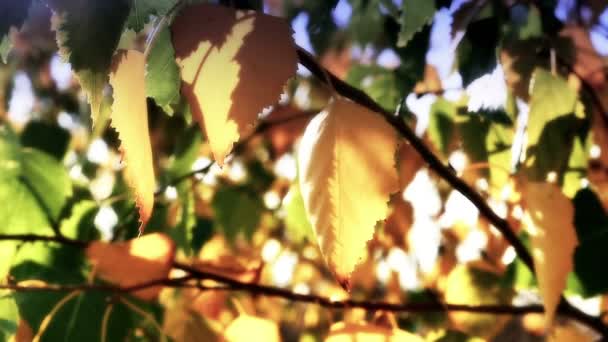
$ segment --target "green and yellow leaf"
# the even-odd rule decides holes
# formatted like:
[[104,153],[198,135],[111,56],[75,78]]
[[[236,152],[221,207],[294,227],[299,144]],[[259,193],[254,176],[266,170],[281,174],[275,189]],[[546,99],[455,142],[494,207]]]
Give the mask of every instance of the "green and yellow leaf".
[[182,83],[182,93],[190,104],[194,117],[207,134],[215,160],[222,165],[226,156],[230,153],[232,146],[239,138],[252,132],[258,114],[266,107],[275,104],[287,80],[295,74],[297,63],[297,57],[290,26],[282,19],[250,11],[239,11],[229,8],[204,4],[186,7],[176,18],[171,28],[177,63],[180,68]]

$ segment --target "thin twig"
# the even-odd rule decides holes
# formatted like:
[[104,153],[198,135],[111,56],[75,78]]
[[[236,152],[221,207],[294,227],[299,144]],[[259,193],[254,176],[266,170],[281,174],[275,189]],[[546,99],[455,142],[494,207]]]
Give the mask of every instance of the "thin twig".
[[60,236],[53,236],[33,234],[0,234],[0,241],[12,240],[16,241],[27,242],[35,242],[40,241],[51,242],[55,242],[63,244],[81,248],[85,248],[88,244],[88,242],[74,239],[68,238],[62,235]]
[[[300,294],[281,288],[240,281],[214,273],[202,271],[180,263],[175,263],[174,266],[189,273],[188,276],[176,279],[164,279],[142,283],[127,288],[123,288],[110,285],[88,284],[70,285],[54,285],[50,284],[31,286],[21,286],[14,284],[0,285],[0,289],[24,292],[28,291],[45,292],[68,292],[99,291],[122,295],[135,292],[150,287],[162,285],[167,287],[180,288],[195,288],[205,291],[245,291],[249,293],[273,297],[277,297],[296,302],[312,303],[327,308],[339,309],[350,308],[361,308],[371,311],[414,312],[432,312],[455,311],[496,314],[511,314],[516,315],[535,312],[543,313],[543,305],[537,304],[523,306],[501,305],[481,305],[447,304],[436,301],[417,303],[398,304],[382,302],[349,300],[335,301],[327,297],[310,294]],[[212,280],[224,285],[212,286],[205,286],[199,283],[191,284],[186,281],[195,279],[200,280]]]

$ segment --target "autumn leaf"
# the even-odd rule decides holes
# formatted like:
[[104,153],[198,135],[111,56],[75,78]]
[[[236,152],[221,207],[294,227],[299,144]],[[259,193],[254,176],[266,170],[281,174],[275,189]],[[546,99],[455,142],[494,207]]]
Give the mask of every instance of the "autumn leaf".
[[344,99],[335,99],[326,109],[315,117],[308,125],[299,146],[298,156],[300,169],[300,185],[307,213],[314,228],[318,242],[330,269],[343,287],[348,288],[350,276],[363,255],[367,241],[372,238],[376,223],[387,217],[390,194],[400,189],[395,162],[395,155],[398,148],[398,141],[396,132],[382,117],[354,103]]
[[134,189],[136,202],[139,209],[140,223],[141,221],[140,232],[144,229],[151,215],[154,203],[155,182],[150,138],[148,127],[147,107],[145,92],[145,59],[143,54],[134,50],[121,51],[114,57],[113,70],[110,76],[110,83],[113,89],[114,100],[111,114],[112,126],[116,128],[121,142],[121,149],[125,165],[125,178],[129,185]]
[[547,324],[551,325],[562,293],[565,287],[568,274],[573,268],[573,256],[575,248],[578,243],[574,223],[574,211],[571,201],[565,196],[557,185],[549,183],[528,182],[524,187],[524,198],[526,202],[527,210],[523,221],[525,228],[531,237],[533,259],[538,279],[540,293],[543,299]]
[[297,59],[290,26],[282,19],[250,11],[239,11],[229,8],[204,4],[186,7],[176,18],[171,28],[177,63],[180,68],[182,83],[182,93],[189,103],[195,118],[206,132],[215,159],[221,166],[235,141],[251,132],[258,115],[264,108],[273,104],[277,101],[287,80],[296,73]]
[[[454,268],[447,277],[445,293],[445,302],[452,304],[484,305],[501,304],[506,304],[510,303],[513,293],[512,289],[500,287],[500,277],[496,274],[475,268],[470,265],[461,265]],[[449,313],[449,317],[453,326],[459,330],[471,335],[480,336],[490,339],[498,333],[510,318],[507,316],[497,316],[493,314],[484,314],[454,311]]]
[[[93,241],[86,250],[87,257],[94,267],[100,278],[122,287],[127,287],[155,280],[167,278],[175,252],[175,246],[172,240],[164,234],[154,233],[124,242],[116,243],[108,243],[101,241]],[[133,292],[133,295],[141,299],[148,300],[155,299],[161,289],[160,285]]]
[[421,342],[425,339],[400,329],[384,327],[371,324],[359,323],[351,323],[339,322],[334,324],[330,327],[330,331],[325,341],[328,342],[350,342],[354,341],[379,342]]
[[248,315],[240,315],[240,316],[230,323],[230,324],[226,329],[224,333],[224,341],[231,342],[238,342],[251,340],[253,338],[259,341],[276,342],[281,341],[278,324],[273,321]]
[[585,330],[578,326],[569,322],[569,323],[564,324],[556,326],[548,335],[546,341],[551,342],[569,342],[573,341],[582,342],[589,342],[597,340],[597,336],[593,336],[588,330]]

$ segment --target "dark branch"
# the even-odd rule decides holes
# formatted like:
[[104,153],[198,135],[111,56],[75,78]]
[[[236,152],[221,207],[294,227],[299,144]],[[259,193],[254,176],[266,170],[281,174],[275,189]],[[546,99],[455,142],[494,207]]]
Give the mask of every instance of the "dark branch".
[[79,240],[71,239],[66,237],[62,235],[55,236],[51,236],[34,234],[14,234],[16,235],[8,234],[0,234],[0,240],[11,240],[25,242],[35,242],[40,241],[51,242],[55,242],[76,247],[81,248],[85,248],[88,244],[88,242]]

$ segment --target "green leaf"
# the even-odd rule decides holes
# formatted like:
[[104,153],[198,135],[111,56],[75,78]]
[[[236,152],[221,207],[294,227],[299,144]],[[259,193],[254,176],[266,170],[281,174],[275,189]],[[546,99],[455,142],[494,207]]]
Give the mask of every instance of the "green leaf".
[[72,208],[70,216],[61,222],[60,231],[67,237],[84,241],[90,241],[99,238],[99,233],[95,227],[94,220],[98,210],[98,206],[94,201],[88,200],[84,200],[75,204]]
[[435,6],[434,1],[422,0],[404,0],[401,13],[400,20],[401,27],[397,44],[398,47],[405,47],[415,34],[432,21],[435,11]]
[[478,114],[466,114],[466,120],[458,123],[458,128],[461,138],[462,148],[472,163],[485,162],[488,160],[488,151],[486,147],[486,138],[488,134],[490,124],[489,120]]
[[50,231],[50,221],[56,221],[59,217],[61,211],[72,191],[69,177],[62,164],[52,157],[42,152],[26,148],[21,148],[14,134],[5,126],[0,129],[0,202],[7,204],[0,207],[0,221],[3,222],[1,229],[2,233],[41,233]]
[[5,341],[9,341],[9,338],[15,334],[17,330],[18,322],[19,318],[18,309],[14,299],[11,294],[5,293],[0,292],[0,340]]
[[247,188],[232,186],[226,186],[219,189],[216,193],[212,201],[212,207],[214,211],[216,223],[220,229],[228,239],[233,241],[239,233],[244,233],[247,238],[251,238],[260,220],[263,209],[263,204],[261,200],[258,196],[251,193]]
[[[77,247],[41,242],[22,244],[13,259],[10,275],[18,282],[28,280],[39,280],[53,284],[81,284],[87,282],[87,268],[83,250]],[[102,317],[111,295],[103,292],[91,291],[79,295],[64,304],[51,319],[50,323],[42,336],[41,341],[67,340],[72,341],[99,341],[101,337],[101,327]],[[27,321],[35,332],[42,321],[50,312],[68,293],[54,292],[27,292],[18,292],[14,295],[21,317]],[[74,206],[70,217],[62,222],[61,229],[66,236],[83,240],[93,238],[96,233],[93,223],[96,205],[93,201],[82,201]],[[114,305],[108,324],[108,340],[124,340],[129,330],[133,328],[133,315],[120,303]]]
[[179,248],[182,249],[187,256],[191,256],[192,254],[191,242],[193,238],[193,231],[196,224],[194,195],[190,184],[184,182],[178,186],[179,204],[179,214],[176,226],[170,230],[169,234]]
[[528,143],[527,150],[528,157],[525,163],[527,175],[531,180],[544,181],[549,171],[557,172],[561,179],[562,173],[567,166],[568,160],[572,146],[574,136],[581,127],[577,124],[578,120],[574,114],[577,102],[577,93],[569,87],[567,81],[560,77],[552,75],[549,71],[537,67],[531,81],[530,109],[527,130]]
[[510,175],[512,155],[511,148],[514,135],[514,129],[510,126],[493,122],[490,126],[485,140],[485,144],[488,156],[490,183],[490,192],[496,199],[500,198],[503,187],[507,184]]
[[384,108],[392,112],[397,106],[405,95],[400,81],[396,76],[394,71],[386,69],[376,65],[354,65],[349,71],[346,82],[364,91]]
[[531,86],[531,93],[528,129],[528,139],[530,146],[537,143],[546,124],[550,121],[569,114],[574,113],[577,99],[577,94],[568,84],[566,80],[558,76],[554,76],[548,71],[541,68],[537,68],[532,75]]
[[297,243],[303,242],[304,240],[315,241],[315,235],[311,224],[306,213],[302,196],[297,181],[291,186],[289,191],[284,200],[285,210],[285,223],[286,233],[289,239]]
[[184,132],[178,136],[174,152],[169,164],[168,171],[169,176],[172,179],[182,176],[187,173],[192,171],[192,166],[199,155],[202,139],[201,130],[197,127],[194,126],[190,127]]
[[450,152],[450,143],[451,143],[455,126],[454,121],[456,114],[456,108],[454,104],[442,98],[438,98],[431,107],[429,118],[428,137],[433,144],[446,159]]
[[352,8],[352,15],[350,19],[349,26],[354,42],[355,41],[363,45],[371,43],[377,42],[383,32],[383,23],[384,19],[380,9],[380,0],[350,0]]
[[181,81],[178,67],[175,61],[175,52],[172,43],[169,29],[165,27],[158,33],[158,37],[148,56],[146,67],[146,95],[154,100],[163,110],[169,114],[173,113],[171,106],[178,103],[180,95],[180,87]]
[[44,152],[54,157],[58,160],[62,160],[67,150],[71,137],[69,132],[63,128],[55,125],[40,121],[30,121],[25,128],[21,135],[21,142],[24,147],[31,147]]
[[173,7],[177,0],[132,0],[132,6],[126,21],[126,27],[137,32],[141,31],[150,20],[150,16],[163,16]]
[[3,63],[7,63],[8,55],[12,48],[12,43],[9,38],[8,35],[3,35],[5,36],[0,36],[1,37],[2,37],[0,41],[0,59],[1,59]]
[[543,33],[540,13],[536,6],[532,5],[527,5],[517,4],[510,9],[512,19],[509,23],[511,24],[511,30],[510,34],[516,39],[523,40],[542,37]]
[[94,124],[99,112],[103,96],[102,92],[107,82],[112,57],[119,42],[130,7],[130,1],[124,0],[90,1],[62,0],[51,1],[52,7],[59,15],[59,19],[55,26],[60,54],[71,66],[76,73],[91,105],[91,110]]

